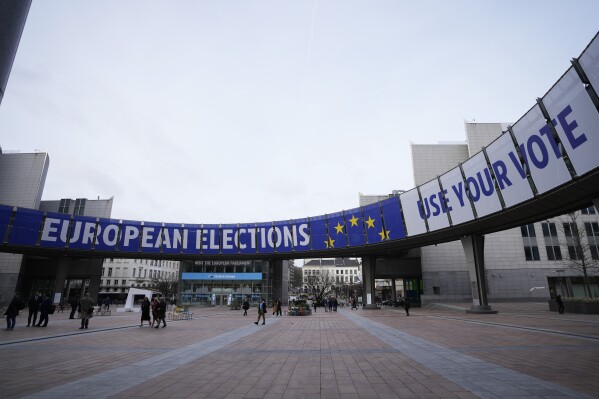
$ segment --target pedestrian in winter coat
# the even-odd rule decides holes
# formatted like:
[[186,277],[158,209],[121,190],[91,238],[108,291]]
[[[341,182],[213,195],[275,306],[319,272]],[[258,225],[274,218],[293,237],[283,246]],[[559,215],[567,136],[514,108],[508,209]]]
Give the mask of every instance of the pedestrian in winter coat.
[[15,326],[16,322],[16,318],[21,310],[25,308],[25,303],[21,299],[18,293],[14,295],[14,296],[6,310],[4,314],[6,316],[7,326],[6,330],[13,330]]
[[39,292],[37,292],[29,299],[28,306],[28,320],[27,327],[30,327],[31,324],[35,325],[37,321],[38,314],[43,298]]
[[155,328],[159,328],[161,320],[163,324],[162,328],[166,327],[166,321],[165,323],[167,306],[164,298],[162,298],[158,304],[157,307],[157,326],[156,324]]
[[150,316],[151,304],[148,298],[146,297],[145,297],[141,306],[141,322],[140,327],[142,327],[144,322],[144,321],[148,321],[149,326],[152,326],[151,321],[150,323],[151,318]]
[[93,316],[95,302],[89,295],[87,292],[80,302],[81,314],[81,327],[78,329],[87,329],[89,325],[89,321]]
[[34,326],[41,327],[46,327],[48,323],[49,319],[49,315],[52,310],[52,305],[53,307],[52,301],[49,295],[49,293],[46,293],[42,302],[40,306],[40,318],[37,325]]

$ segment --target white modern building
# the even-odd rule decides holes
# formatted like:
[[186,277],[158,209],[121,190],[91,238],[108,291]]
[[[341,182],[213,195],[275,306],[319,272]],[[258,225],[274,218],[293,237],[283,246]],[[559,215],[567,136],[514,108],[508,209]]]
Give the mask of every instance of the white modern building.
[[[540,300],[559,294],[566,296],[584,296],[581,272],[569,267],[570,261],[582,258],[573,242],[573,230],[581,233],[592,276],[588,281],[594,296],[599,295],[599,279],[597,275],[599,263],[599,217],[594,207],[590,206],[576,213],[576,227],[572,226],[572,222],[566,215],[491,234],[485,235],[485,265],[489,301]],[[405,262],[408,258],[419,263],[422,285],[420,295],[420,302],[469,302],[476,287],[471,287],[466,258],[460,240],[412,250],[401,259],[389,260],[394,266],[384,271],[398,277],[403,276]],[[507,124],[495,123],[471,123],[465,122],[466,141],[434,144],[411,144],[414,179],[414,186],[422,185],[462,163],[499,137],[507,128]],[[366,205],[398,194],[394,192],[388,195],[376,196],[360,196],[360,205]],[[377,260],[377,279],[382,274]]]

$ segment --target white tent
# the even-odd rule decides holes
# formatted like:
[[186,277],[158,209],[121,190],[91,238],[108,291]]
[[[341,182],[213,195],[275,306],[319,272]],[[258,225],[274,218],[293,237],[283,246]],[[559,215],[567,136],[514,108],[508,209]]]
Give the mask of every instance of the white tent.
[[[150,290],[134,288],[129,288],[129,290],[125,305],[122,311],[127,312],[138,312],[142,309],[134,307],[134,297],[137,295],[143,295],[151,299],[153,294],[159,292]],[[118,308],[117,311],[121,311]]]

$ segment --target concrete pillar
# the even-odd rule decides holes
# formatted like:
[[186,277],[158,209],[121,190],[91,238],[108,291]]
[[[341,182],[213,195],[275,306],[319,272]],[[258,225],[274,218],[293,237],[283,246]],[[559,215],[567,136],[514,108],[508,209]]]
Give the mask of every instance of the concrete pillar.
[[378,309],[375,303],[375,278],[376,256],[366,256],[362,258],[363,286],[363,309]]
[[470,277],[473,299],[472,308],[466,312],[473,313],[497,313],[497,311],[492,310],[488,303],[487,296],[487,285],[484,264],[484,236],[480,235],[472,235],[461,238],[463,248],[467,261]]
[[52,299],[56,298],[56,294],[59,293],[60,295],[60,301],[68,301],[68,298],[62,296],[67,294],[64,291],[65,284],[66,278],[69,272],[71,262],[71,258],[61,258],[58,262],[55,278],[54,287],[54,296]]

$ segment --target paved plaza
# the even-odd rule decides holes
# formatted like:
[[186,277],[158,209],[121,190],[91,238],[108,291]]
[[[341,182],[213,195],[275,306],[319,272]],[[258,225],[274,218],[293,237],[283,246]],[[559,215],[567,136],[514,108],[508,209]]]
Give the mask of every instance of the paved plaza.
[[194,320],[169,321],[166,328],[139,327],[139,313],[111,312],[112,316],[94,316],[88,330],[79,330],[80,320],[69,320],[66,312],[52,315],[47,327],[25,328],[27,310],[21,312],[14,331],[0,331],[0,385],[3,398],[188,398],[477,398],[576,398],[599,397],[599,315],[557,314],[549,311],[546,303],[491,304],[500,313],[493,315],[474,315],[463,312],[469,305],[439,306],[412,309],[408,318],[401,308],[391,309],[326,312],[321,307],[313,316],[296,317],[267,315],[266,325],[255,325],[257,311],[253,308],[245,318],[240,311],[223,308],[193,308]]

